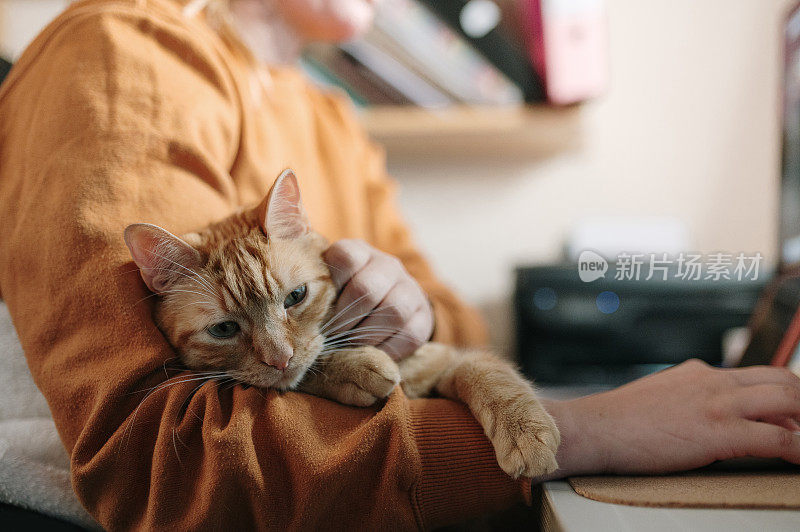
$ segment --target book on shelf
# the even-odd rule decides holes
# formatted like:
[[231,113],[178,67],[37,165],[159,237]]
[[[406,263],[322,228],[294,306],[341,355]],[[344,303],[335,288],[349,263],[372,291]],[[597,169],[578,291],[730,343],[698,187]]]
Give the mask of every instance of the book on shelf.
[[304,54],[299,60],[298,64],[302,71],[317,85],[329,89],[339,89],[345,92],[357,107],[365,107],[370,104],[364,97],[353,88],[333,73],[326,67],[308,54]]
[[415,0],[391,0],[381,3],[376,11],[373,28],[363,39],[392,55],[459,102],[470,104],[499,105],[520,103],[523,99],[521,90],[491,63],[475,50],[435,15]]
[[524,102],[525,96],[520,87],[429,9],[416,0],[385,0],[376,6],[375,20],[372,29],[360,39],[337,46],[315,45],[306,50],[301,65],[313,79],[325,85],[338,87],[346,91],[357,105],[411,104],[426,108],[439,108],[458,103],[473,105],[517,105]]
[[316,70],[324,76],[323,83],[339,87],[345,90],[358,106],[371,104],[386,105],[400,105],[412,103],[403,94],[387,83],[370,70],[365,67],[349,54],[335,47],[327,46],[312,46],[305,51],[302,64],[307,66],[312,72]]
[[379,78],[402,94],[415,105],[428,108],[438,108],[447,106],[454,103],[453,99],[441,90],[427,81],[398,59],[370,42],[362,39],[343,44],[340,48],[356,61],[372,72]]
[[462,23],[462,15],[467,12],[468,4],[475,4],[467,0],[450,0],[446,1],[428,0],[418,0],[437,15],[496,67],[518,86],[523,93],[526,101],[532,102],[544,100],[545,96],[545,91],[543,83],[531,64],[528,57],[505,31],[500,23],[478,33],[467,32]]

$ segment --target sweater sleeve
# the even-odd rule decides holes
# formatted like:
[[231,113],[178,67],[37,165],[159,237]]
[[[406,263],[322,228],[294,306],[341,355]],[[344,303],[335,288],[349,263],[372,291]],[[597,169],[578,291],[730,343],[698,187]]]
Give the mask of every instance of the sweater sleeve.
[[511,505],[529,491],[529,483],[512,481],[497,467],[488,441],[463,405],[438,399],[410,401],[397,391],[385,404],[369,409],[351,408],[308,395],[223,386],[174,369],[175,354],[151,320],[152,304],[120,237],[127,224],[148,220],[180,233],[224,217],[238,206],[237,191],[228,172],[236,160],[241,124],[236,91],[218,50],[201,31],[170,15],[115,1],[113,9],[86,10],[103,2],[82,2],[58,19],[26,52],[0,93],[0,283],[37,385],[46,397],[64,445],[70,453],[73,485],[83,505],[107,529],[140,529],[429,528]]

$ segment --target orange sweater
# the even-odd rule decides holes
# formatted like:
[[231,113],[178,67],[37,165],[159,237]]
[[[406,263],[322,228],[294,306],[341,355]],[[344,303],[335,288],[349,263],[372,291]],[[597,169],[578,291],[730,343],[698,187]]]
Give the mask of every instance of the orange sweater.
[[10,309],[35,380],[50,404],[62,441],[71,454],[73,485],[84,506],[108,529],[289,528],[429,528],[507,506],[528,494],[530,484],[508,479],[497,466],[490,444],[463,405],[440,399],[410,401],[398,391],[381,407],[366,409],[348,407],[305,394],[204,386],[185,405],[194,381],[158,389],[143,402],[144,392],[165,380],[164,364],[175,356],[152,322],[150,302],[122,240],[122,229],[132,222],[151,222],[180,234],[224,217],[240,206],[260,199],[281,169],[292,166],[297,172],[312,225],[331,240],[359,237],[400,258],[428,292],[436,311],[436,340],[466,344],[484,340],[479,318],[438,281],[416,249],[394,204],[392,182],[386,177],[381,152],[369,143],[341,97],[318,92],[292,69],[273,69],[271,85],[259,87],[245,65],[202,21],[184,19],[178,3],[170,0],[88,0],[73,5],[41,34],[21,58],[0,93],[0,289]]

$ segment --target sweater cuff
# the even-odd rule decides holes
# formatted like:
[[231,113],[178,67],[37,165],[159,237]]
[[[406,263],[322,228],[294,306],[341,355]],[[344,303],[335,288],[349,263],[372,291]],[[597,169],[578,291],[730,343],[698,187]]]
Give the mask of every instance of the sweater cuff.
[[475,310],[456,301],[446,295],[428,292],[429,301],[433,309],[434,319],[434,329],[431,341],[438,343],[467,347],[486,346],[488,341],[488,335],[482,319]]
[[483,514],[503,510],[521,501],[531,505],[531,479],[514,480],[501,470],[497,463],[493,448],[480,426],[463,404],[444,399],[410,400],[410,430],[415,440],[420,457],[421,472],[416,484],[412,489],[412,499],[419,523],[424,530],[458,522]]
[[427,296],[432,309],[434,322],[434,327],[430,341],[433,342],[453,345],[455,342],[453,327],[451,323],[451,317],[445,308],[443,308],[443,304],[433,297]]

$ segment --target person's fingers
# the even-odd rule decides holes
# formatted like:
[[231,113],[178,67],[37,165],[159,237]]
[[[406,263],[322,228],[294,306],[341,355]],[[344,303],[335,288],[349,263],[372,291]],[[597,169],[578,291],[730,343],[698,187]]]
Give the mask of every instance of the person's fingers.
[[[383,300],[390,289],[405,276],[407,276],[399,260],[391,256],[372,248],[367,245],[371,254],[367,262],[346,281],[337,302],[337,309],[341,310],[355,300],[363,297],[371,301],[372,305],[368,310],[374,308]],[[359,303],[363,308],[369,305]]]
[[383,300],[396,283],[396,279],[392,271],[387,271],[378,261],[370,261],[367,265],[355,274],[344,287],[335,305],[335,312],[338,316],[333,323],[332,330],[337,331],[349,330],[356,326],[374,310]]
[[766,458],[780,458],[796,464],[800,464],[800,435],[784,428],[768,423],[749,421],[744,421],[741,425],[741,430],[735,443],[736,449],[735,454]]
[[785,384],[758,384],[760,385],[747,386],[735,389],[730,398],[736,411],[743,417],[753,420],[773,416],[780,416],[800,418],[800,391],[797,387]]
[[768,416],[758,420],[784,428],[793,432],[800,432],[800,423],[796,420],[790,417],[780,416]]
[[408,280],[396,283],[382,300],[365,320],[359,324],[358,330],[368,335],[369,339],[368,345],[378,345],[401,330],[421,307],[421,302],[425,301],[418,287]]
[[418,310],[407,322],[406,326],[379,345],[377,347],[385,351],[394,360],[398,361],[414,353],[421,345],[425,343],[430,335],[431,323],[430,312],[423,308]]
[[348,239],[341,240],[331,245],[323,254],[323,258],[329,267],[333,281],[339,291],[359,271],[365,267],[372,257],[374,250],[367,244],[363,240]]
[[786,368],[774,366],[754,366],[752,367],[729,369],[723,371],[731,376],[741,385],[770,384],[781,384],[792,385],[800,387],[800,378],[796,375]]
[[325,253],[324,257],[330,268],[332,277],[340,292],[334,310],[334,316],[325,335],[333,341],[342,344],[348,342],[370,345],[384,345],[385,350],[396,357],[401,357],[419,347],[419,338],[429,336],[432,320],[429,309],[424,307],[427,300],[418,285],[410,277],[398,259],[374,249],[363,241],[353,240],[342,240],[331,246]]

